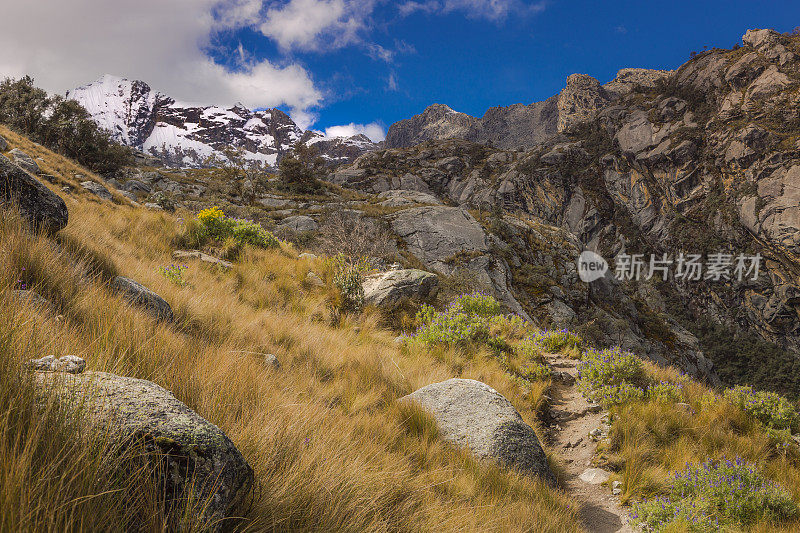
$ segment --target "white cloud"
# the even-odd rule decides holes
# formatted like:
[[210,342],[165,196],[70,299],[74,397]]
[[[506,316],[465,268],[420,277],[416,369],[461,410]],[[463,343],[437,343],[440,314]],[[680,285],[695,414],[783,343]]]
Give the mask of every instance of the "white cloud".
[[366,21],[374,7],[374,0],[292,0],[288,2],[268,9],[263,22],[260,26],[260,31],[266,36],[272,39],[283,49],[316,50],[334,49],[361,41],[360,32],[367,29]]
[[387,80],[387,89],[390,91],[396,91],[399,89],[399,85],[396,73],[391,71]]
[[[269,61],[245,61],[234,71],[215,63],[207,54],[218,32],[253,24],[260,18],[261,0],[69,0],[29,0],[8,3],[0,20],[0,75],[17,77],[29,73],[43,89],[59,93],[96,79],[106,73],[144,80],[156,89],[183,101],[229,105],[239,101],[252,108],[286,105],[298,113],[305,113],[322,102],[322,95],[305,69],[299,64],[276,64]],[[245,51],[240,50],[238,57],[247,58]],[[19,21],[36,21],[28,25]]]
[[432,13],[442,9],[442,4],[436,0],[430,0],[425,2],[409,1],[399,5],[398,8],[401,16],[407,16],[417,12]]
[[482,18],[495,21],[499,21],[508,17],[512,12],[522,14],[532,14],[537,13],[545,9],[546,5],[545,0],[529,5],[520,0],[432,0],[420,1],[410,0],[399,5],[398,9],[401,16],[408,16],[416,12],[420,12],[428,14],[462,12],[471,18]]
[[378,142],[384,140],[386,135],[384,128],[379,124],[374,122],[367,124],[358,124],[352,123],[344,125],[333,126],[325,129],[325,136],[330,138],[337,137],[349,137],[360,134],[364,134],[374,142]]

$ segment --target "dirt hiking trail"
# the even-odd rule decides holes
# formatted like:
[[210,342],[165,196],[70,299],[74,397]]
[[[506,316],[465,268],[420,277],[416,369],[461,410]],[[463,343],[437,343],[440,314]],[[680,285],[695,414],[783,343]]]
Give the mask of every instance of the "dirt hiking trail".
[[611,487],[600,484],[608,479],[609,472],[593,467],[590,462],[595,453],[597,441],[589,434],[593,432],[598,437],[605,436],[608,427],[604,420],[606,416],[598,405],[588,402],[577,389],[578,361],[558,354],[545,354],[546,361],[552,368],[554,375],[553,384],[550,390],[550,405],[551,427],[547,428],[546,435],[549,444],[556,449],[563,459],[565,473],[563,489],[582,504],[580,516],[586,530],[592,533],[633,533],[634,529],[629,526],[627,514],[620,505],[617,497],[612,495]]

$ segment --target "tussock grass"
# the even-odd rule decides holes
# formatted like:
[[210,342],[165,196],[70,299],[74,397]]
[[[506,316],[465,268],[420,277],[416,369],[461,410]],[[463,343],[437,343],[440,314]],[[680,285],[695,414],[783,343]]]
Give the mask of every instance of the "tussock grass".
[[[614,419],[610,435],[611,441],[608,449],[610,464],[618,466],[623,484],[622,502],[654,497],[664,493],[671,479],[671,472],[684,470],[688,463],[698,464],[711,459],[732,459],[739,457],[757,466],[767,478],[773,480],[789,491],[795,501],[800,501],[800,454],[796,446],[782,447],[769,435],[764,426],[736,406],[720,399],[708,401],[715,396],[707,387],[683,376],[673,369],[665,369],[645,362],[646,372],[655,380],[682,383],[689,409],[677,407],[674,403],[654,401],[636,401],[614,409]],[[800,520],[795,520],[789,523],[760,523],[753,526],[751,531],[800,531]]]
[[[73,422],[39,424],[41,418],[17,365],[22,360],[52,354],[74,354],[85,358],[89,369],[153,380],[228,434],[255,470],[257,485],[250,502],[227,527],[247,531],[580,531],[575,504],[560,492],[494,464],[480,461],[440,441],[426,416],[398,405],[396,399],[423,385],[457,376],[482,380],[509,398],[528,423],[536,427],[535,413],[544,390],[523,390],[488,353],[465,353],[458,350],[398,347],[393,341],[394,334],[381,328],[376,313],[346,318],[335,327],[329,326],[326,290],[305,285],[305,272],[323,268],[317,261],[298,261],[294,249],[246,250],[230,272],[189,261],[184,288],[171,283],[156,270],[172,262],[171,253],[183,228],[172,215],[83,199],[68,202],[71,221],[56,240],[29,234],[18,217],[4,211],[0,226],[0,351],[2,383],[0,394],[0,510],[2,530],[160,530],[171,525],[186,530],[203,530],[192,512],[167,517],[159,506],[158,489],[147,475],[117,451],[80,439],[80,425]],[[107,280],[115,274],[129,276],[162,295],[172,306],[177,320],[172,325],[161,324],[107,290]],[[24,272],[26,283],[53,303],[51,311],[22,306],[7,293]],[[69,171],[69,164],[46,152],[52,172]],[[277,354],[281,371],[264,364],[263,353]],[[32,455],[28,450],[52,441],[56,443],[46,454]],[[19,432],[20,423],[38,427],[37,431]],[[82,443],[77,448],[57,444],[67,441]],[[54,440],[50,431],[63,431],[64,437]],[[22,384],[5,387],[12,378]],[[58,474],[44,476],[41,467]]]

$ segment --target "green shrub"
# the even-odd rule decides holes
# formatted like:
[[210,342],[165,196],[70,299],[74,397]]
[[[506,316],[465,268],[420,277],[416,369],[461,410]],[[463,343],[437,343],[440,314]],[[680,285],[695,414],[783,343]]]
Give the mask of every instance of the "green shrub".
[[632,353],[623,351],[618,347],[600,350],[590,349],[586,351],[582,360],[578,367],[579,390],[596,401],[606,406],[621,404],[644,398],[647,379],[642,361]]
[[43,90],[35,87],[33,78],[26,76],[18,80],[7,78],[0,83],[0,122],[14,130],[58,153],[76,160],[81,164],[98,173],[110,174],[122,167],[133,163],[133,150],[111,140],[109,133],[99,127],[86,110],[76,100],[70,100],[58,95],[50,96]]
[[227,218],[222,210],[218,207],[214,206],[200,211],[197,216],[197,220],[203,225],[207,233],[211,238],[218,239],[223,239],[231,234],[233,229],[234,223],[232,219]]
[[459,312],[451,308],[443,312],[437,312],[430,306],[424,305],[417,316],[418,322],[421,324],[411,338],[418,340],[429,346],[440,344],[447,345],[463,345],[488,339],[489,333],[487,321],[484,317]]
[[564,328],[559,330],[541,330],[535,333],[531,338],[533,342],[547,352],[561,352],[572,349],[576,350],[580,350],[583,343],[580,337]]
[[649,532],[672,531],[713,532],[748,526],[762,520],[776,522],[794,517],[798,514],[798,508],[788,492],[773,482],[762,477],[755,466],[738,458],[734,460],[708,461],[699,465],[687,465],[686,470],[675,474],[667,495],[634,505],[633,524]]
[[517,370],[516,375],[528,381],[541,381],[551,378],[552,372],[549,366],[543,363],[535,362],[536,361],[528,363]]
[[479,342],[485,342],[489,339],[492,326],[498,327],[503,325],[498,320],[502,315],[502,306],[497,300],[487,294],[475,293],[462,295],[453,300],[445,310],[439,311],[428,305],[423,305],[417,315],[417,322],[419,326],[411,338],[418,340],[429,346],[438,344],[451,345],[462,345]]
[[502,305],[493,297],[484,293],[479,292],[475,292],[470,294],[465,294],[458,297],[451,303],[451,307],[458,310],[458,312],[487,318],[502,315]]
[[798,422],[798,412],[789,401],[776,393],[761,391],[754,391],[750,386],[737,386],[724,391],[724,398],[744,411],[768,427],[776,429],[790,429],[796,426]]
[[661,383],[650,385],[647,390],[647,395],[649,399],[666,403],[673,403],[682,402],[684,398],[683,385],[664,381],[659,382]]
[[279,246],[279,241],[273,234],[265,230],[260,224],[245,220],[236,219],[232,230],[232,234],[235,240],[241,244],[249,244],[261,248],[271,248]]
[[329,273],[329,279],[337,291],[336,298],[329,303],[337,313],[341,312],[354,313],[360,312],[364,306],[363,274],[371,269],[368,262],[365,258],[348,258],[343,253],[326,259],[326,269]]
[[[199,228],[194,225],[187,224],[187,240],[199,240],[206,237],[222,242],[223,246],[226,250],[239,250],[247,244],[261,248],[271,248],[279,246],[280,242],[273,234],[267,231],[259,224],[251,221],[226,217],[222,210],[215,206],[203,210],[198,213],[196,221],[200,224]],[[238,252],[227,254],[233,256],[238,255]],[[189,231],[193,232],[192,236],[188,236]]]

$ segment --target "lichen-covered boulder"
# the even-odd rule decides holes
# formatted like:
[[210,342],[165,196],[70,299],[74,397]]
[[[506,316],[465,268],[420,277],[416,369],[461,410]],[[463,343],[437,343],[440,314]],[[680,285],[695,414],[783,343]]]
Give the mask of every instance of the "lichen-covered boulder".
[[110,191],[104,186],[98,183],[91,181],[87,181],[81,182],[82,188],[104,200],[108,201],[112,200],[112,195]]
[[69,408],[75,404],[102,433],[109,433],[124,444],[133,443],[143,444],[148,451],[164,455],[167,467],[164,472],[168,498],[178,501],[191,489],[193,496],[206,504],[203,511],[207,520],[220,528],[220,523],[249,492],[253,481],[253,470],[229,438],[217,427],[201,417],[163,388],[149,381],[100,372],[89,372],[78,375],[59,373],[37,373],[37,381],[42,388],[54,388],[62,402]]
[[85,370],[86,364],[85,360],[77,356],[72,355],[68,355],[57,358],[53,355],[49,355],[38,359],[31,360],[26,363],[27,367],[34,370],[46,372],[63,372],[71,374],[80,374]]
[[17,148],[15,148],[8,153],[12,156],[15,165],[32,174],[39,174],[40,170],[38,165],[28,154]]
[[111,282],[111,287],[117,292],[121,293],[126,300],[133,304],[143,308],[149,313],[159,320],[165,321],[169,322],[173,320],[173,313],[169,304],[161,297],[137,282],[131,279],[122,276],[118,276]]
[[412,300],[418,302],[423,302],[435,297],[438,290],[438,277],[434,274],[416,269],[397,269],[367,277],[362,284],[364,291],[365,303],[384,309],[391,310],[405,300]]
[[68,221],[68,213],[66,204],[62,199],[37,180],[26,173],[4,156],[0,154],[0,205],[7,206],[14,204],[18,205],[23,216],[34,228],[50,233],[54,233],[65,227]]
[[478,457],[494,459],[521,472],[541,478],[551,485],[555,485],[555,477],[548,464],[546,456],[533,429],[523,421],[521,416],[507,399],[486,384],[475,380],[454,378],[443,382],[430,384],[404,397],[399,401],[413,401],[432,415],[436,422],[440,434],[444,440],[468,449]]

